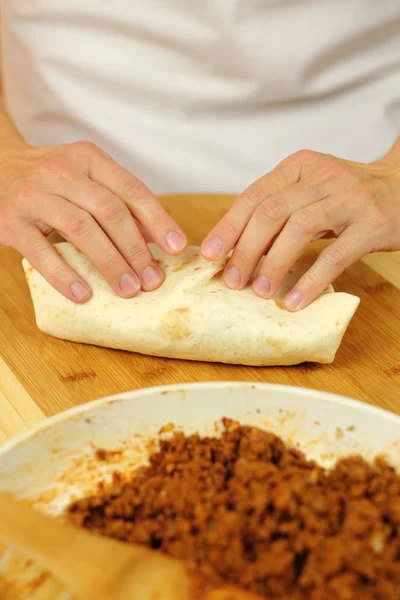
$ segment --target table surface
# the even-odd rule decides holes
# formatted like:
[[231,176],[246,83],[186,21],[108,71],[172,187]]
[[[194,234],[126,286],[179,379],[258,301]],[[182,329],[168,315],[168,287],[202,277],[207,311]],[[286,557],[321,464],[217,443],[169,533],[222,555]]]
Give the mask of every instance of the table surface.
[[[99,397],[141,387],[192,381],[233,380],[269,381],[310,387],[344,394],[400,412],[400,353],[399,349],[400,311],[400,253],[371,255],[345,273],[337,282],[336,289],[361,296],[361,304],[351,324],[333,365],[305,365],[281,368],[256,368],[177,361],[144,356],[61,341],[42,334],[35,325],[32,305],[18,255],[12,250],[0,248],[0,272],[4,286],[0,304],[0,443],[60,411]],[[233,200],[231,196],[197,196],[163,197],[162,203],[187,232],[191,243],[199,243],[202,237],[227,209]]]

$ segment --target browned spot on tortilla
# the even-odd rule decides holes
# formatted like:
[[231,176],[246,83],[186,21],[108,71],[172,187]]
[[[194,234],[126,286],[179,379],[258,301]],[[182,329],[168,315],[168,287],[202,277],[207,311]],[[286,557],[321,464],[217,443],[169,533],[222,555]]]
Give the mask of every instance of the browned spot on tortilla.
[[61,382],[72,383],[80,381],[91,378],[96,377],[96,373],[92,371],[85,371],[87,372],[82,372],[74,373],[70,375],[62,375],[60,376],[60,380]]
[[194,271],[198,271],[201,270],[201,267],[196,267],[195,266]]
[[66,308],[64,308],[61,310],[61,314],[67,315],[71,315],[72,313],[70,312],[72,311]]
[[109,304],[107,303],[106,303],[103,305],[105,309],[109,308]]
[[267,338],[267,343],[268,345],[276,348],[281,349],[285,348],[287,344],[287,340],[283,339],[284,340],[281,339]]
[[339,319],[337,319],[335,325],[338,329],[341,325],[341,320]]
[[172,341],[178,341],[190,337],[191,333],[188,323],[188,318],[190,314],[190,310],[189,309],[183,313],[178,308],[167,312],[160,325],[160,331],[162,335]]
[[35,289],[37,289],[37,285],[36,284],[32,284],[32,287]]
[[191,260],[180,263],[176,265],[172,268],[172,272],[176,272],[180,271],[192,261],[189,261]]
[[336,440],[338,440],[342,439],[344,435],[343,432],[340,427],[337,427],[336,430]]
[[34,270],[30,265],[26,270],[25,272],[26,278],[29,281],[34,271]]
[[175,312],[182,313],[190,313],[190,308],[188,307],[180,307],[176,309],[175,308]]
[[105,402],[106,405],[113,405],[121,402],[122,400],[122,398],[113,398],[106,401]]

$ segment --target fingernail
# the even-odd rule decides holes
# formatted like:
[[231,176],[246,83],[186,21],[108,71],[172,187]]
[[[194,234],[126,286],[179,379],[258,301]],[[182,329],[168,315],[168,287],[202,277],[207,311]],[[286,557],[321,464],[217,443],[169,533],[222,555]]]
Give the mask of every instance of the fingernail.
[[90,289],[84,284],[80,282],[73,282],[71,286],[71,292],[75,299],[80,301],[90,294]]
[[211,259],[216,259],[221,253],[223,249],[223,242],[221,238],[217,237],[213,237],[207,241],[203,244],[201,249],[204,256]]
[[172,251],[177,252],[183,250],[186,244],[186,240],[185,239],[181,234],[177,232],[172,231],[167,234],[166,238],[166,242],[168,246]]
[[257,294],[261,296],[266,297],[269,295],[271,287],[270,284],[269,280],[263,275],[257,277],[253,283],[253,288]]
[[124,274],[121,278],[120,282],[120,286],[121,290],[124,294],[129,296],[133,295],[139,291],[141,286],[137,278],[136,278],[130,274]]
[[161,273],[151,266],[148,266],[143,270],[142,275],[142,280],[146,287],[153,287],[151,288],[158,286],[161,282],[162,278]]
[[299,304],[301,300],[301,293],[298,291],[291,291],[285,299],[285,306],[290,310],[292,310],[296,308]]
[[241,281],[241,277],[239,272],[237,268],[233,267],[231,267],[226,271],[224,279],[227,286],[232,289],[237,289],[240,285]]

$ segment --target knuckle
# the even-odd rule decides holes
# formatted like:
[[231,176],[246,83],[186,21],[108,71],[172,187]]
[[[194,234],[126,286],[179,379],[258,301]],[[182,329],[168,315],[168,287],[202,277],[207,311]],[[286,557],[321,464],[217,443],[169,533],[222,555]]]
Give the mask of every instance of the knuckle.
[[320,256],[321,261],[330,267],[334,267],[335,270],[344,269],[345,259],[345,250],[334,243],[323,251]]
[[289,223],[292,230],[297,234],[303,235],[304,234],[308,234],[312,235],[316,231],[317,227],[317,219],[314,211],[308,209],[304,209],[294,213],[289,219]]
[[269,198],[258,206],[255,212],[255,217],[262,225],[266,225],[272,221],[275,222],[279,222],[285,220],[287,217],[287,203],[283,197],[279,195],[274,195]]
[[137,264],[150,263],[154,264],[154,260],[150,253],[146,244],[144,243],[135,243],[131,248],[129,252],[130,263],[134,265]]
[[97,212],[99,217],[107,221],[118,221],[122,219],[128,212],[128,211],[124,203],[115,196],[111,195],[111,196],[105,198],[100,201],[97,208]]
[[308,149],[300,149],[294,153],[289,156],[289,160],[296,162],[305,163],[310,161],[314,159],[316,155],[316,153],[315,152]]
[[59,177],[65,175],[66,170],[63,161],[61,157],[56,157],[52,157],[46,158],[40,163],[39,167],[39,171],[40,175],[47,177],[54,177],[52,176]]
[[332,156],[327,162],[325,166],[325,174],[327,178],[331,179],[335,179],[354,178],[353,170],[347,165],[336,159]]
[[45,244],[39,242],[35,242],[29,246],[29,258],[31,258],[38,264],[43,268],[47,264],[48,260],[48,252]]
[[367,204],[372,206],[376,206],[378,203],[379,199],[375,189],[368,185],[361,185],[359,189],[359,191],[358,196],[362,199],[363,203],[363,204]]
[[65,269],[64,269],[60,266],[55,265],[50,268],[47,272],[47,277],[54,282],[59,282],[64,279],[66,274]]
[[[161,234],[168,230],[168,222],[165,215],[161,213],[156,213],[152,215],[151,222],[151,231],[149,227],[149,234],[156,235],[157,233]],[[135,228],[140,230],[139,226],[141,223],[135,217],[133,220]]]
[[225,234],[231,239],[237,240],[242,232],[242,228],[239,222],[235,218],[231,216],[227,216],[223,221],[223,227]]
[[234,252],[235,258],[236,259],[237,259],[242,263],[247,263],[249,262],[251,258],[251,254],[248,248],[244,245],[240,243],[236,247]]
[[81,140],[70,145],[69,149],[73,156],[84,156],[89,158],[94,155],[96,155],[101,151],[93,142],[86,140]]
[[265,190],[261,186],[261,185],[256,182],[254,182],[242,192],[238,199],[240,202],[246,204],[249,208],[253,208],[258,205],[265,200],[266,200],[267,196]]
[[124,183],[123,188],[123,194],[128,197],[136,203],[142,200],[146,199],[150,192],[146,185],[138,178],[133,177]]
[[321,276],[318,270],[314,268],[311,268],[306,274],[302,282],[305,289],[309,288],[316,288],[320,287],[321,281]]
[[108,273],[116,271],[122,271],[120,264],[122,260],[121,256],[115,252],[106,252],[102,257],[102,265],[103,265],[102,269]]
[[82,213],[78,212],[73,212],[69,214],[65,217],[65,225],[66,231],[70,234],[74,236],[80,237],[84,235],[89,233],[93,226],[93,220],[91,216],[87,214],[82,211]]

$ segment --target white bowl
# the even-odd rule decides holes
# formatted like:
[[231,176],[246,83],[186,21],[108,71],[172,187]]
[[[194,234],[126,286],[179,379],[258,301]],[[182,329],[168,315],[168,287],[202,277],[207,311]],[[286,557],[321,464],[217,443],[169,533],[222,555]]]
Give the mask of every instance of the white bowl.
[[[400,417],[383,410],[363,403],[326,393],[303,388],[266,384],[244,383],[200,383],[134,391],[96,401],[65,412],[47,420],[38,427],[5,444],[0,450],[0,490],[9,490],[18,497],[30,499],[40,511],[58,515],[72,499],[94,492],[100,479],[108,479],[115,470],[129,470],[146,461],[149,447],[148,440],[157,434],[159,429],[169,423],[182,427],[185,432],[216,433],[215,423],[224,417],[240,420],[244,424],[250,424],[269,429],[327,467],[343,456],[360,452],[368,461],[383,453],[395,467],[400,468]],[[95,451],[100,448],[118,452],[109,454],[107,461],[101,460]],[[0,563],[0,575],[5,563]]]
[[[188,432],[213,433],[215,422],[225,417],[269,429],[302,450],[310,457],[328,466],[341,456],[360,452],[368,461],[383,453],[400,468],[400,417],[396,415],[360,402],[318,391],[281,385],[227,382],[223,383],[203,383],[153,388],[125,393],[95,401],[62,413],[45,421],[36,428],[20,435],[0,448],[0,489],[10,490],[19,497],[37,499],[42,504],[59,511],[71,497],[93,490],[99,478],[115,470],[116,466],[126,467],[146,460],[148,439],[156,435],[160,428],[171,422]],[[123,451],[110,458],[109,462],[100,461],[94,451],[98,448]]]

